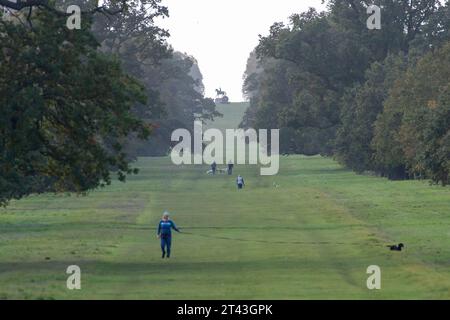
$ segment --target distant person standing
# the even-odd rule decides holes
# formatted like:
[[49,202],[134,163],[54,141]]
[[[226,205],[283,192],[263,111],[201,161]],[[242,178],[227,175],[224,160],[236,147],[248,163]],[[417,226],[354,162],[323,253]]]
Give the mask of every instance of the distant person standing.
[[232,175],[232,173],[234,165],[232,161],[231,160],[228,164],[228,175]]
[[243,177],[240,175],[239,174],[236,180],[237,186],[239,190],[243,188],[245,184]]
[[217,165],[215,161],[211,164],[211,170],[213,175],[217,174],[216,173]]
[[158,227],[157,237],[161,240],[162,259],[163,258],[165,258],[167,252],[167,258],[170,258],[171,250],[171,243],[172,237],[171,230],[173,229],[178,232],[180,232],[180,231],[176,226],[174,222],[169,219],[169,214],[166,210],[163,215]]

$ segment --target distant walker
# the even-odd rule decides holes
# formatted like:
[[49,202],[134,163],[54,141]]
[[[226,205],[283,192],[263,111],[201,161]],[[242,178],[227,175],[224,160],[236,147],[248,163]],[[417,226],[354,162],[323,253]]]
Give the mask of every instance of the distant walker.
[[236,180],[237,185],[238,189],[239,190],[244,189],[242,188],[246,185],[245,184],[243,177],[240,175],[239,175]]

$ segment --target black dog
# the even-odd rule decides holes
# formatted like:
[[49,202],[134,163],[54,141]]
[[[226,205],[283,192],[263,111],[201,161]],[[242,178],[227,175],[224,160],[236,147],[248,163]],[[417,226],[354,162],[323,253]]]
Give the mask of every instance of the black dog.
[[391,251],[402,251],[402,249],[404,246],[403,242],[402,244],[401,242],[398,246],[396,245],[390,245],[386,247],[389,247]]

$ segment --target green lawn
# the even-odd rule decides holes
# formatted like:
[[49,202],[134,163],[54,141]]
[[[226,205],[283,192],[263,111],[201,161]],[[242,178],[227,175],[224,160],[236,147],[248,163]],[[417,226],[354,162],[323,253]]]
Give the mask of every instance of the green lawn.
[[205,126],[205,130],[209,128],[228,129],[233,129],[237,128],[241,121],[244,115],[245,111],[248,107],[248,103],[233,103],[229,104],[219,104],[216,109],[225,117],[218,117],[212,122]]
[[[126,184],[115,182],[112,186],[93,192],[85,197],[61,195],[43,195],[12,202],[8,208],[0,210],[0,298],[55,299],[359,299],[450,299],[450,189],[415,181],[392,182],[378,177],[358,175],[346,170],[330,159],[318,157],[291,156],[282,158],[279,176],[261,177],[257,166],[237,166],[235,170],[246,178],[247,188],[241,192],[236,191],[233,176],[206,176],[207,166],[173,166],[169,158],[139,158],[140,174],[129,179]],[[187,234],[174,234],[172,259],[162,260],[154,230],[164,209],[172,211],[174,220]],[[237,124],[246,105],[232,105],[221,107],[226,116],[214,124],[222,128]],[[80,266],[82,273],[82,290],[66,290],[66,267],[74,264]],[[382,290],[369,291],[366,286],[366,270],[369,265],[379,265],[382,273]],[[407,245],[404,252],[390,252],[385,245],[402,241]]]

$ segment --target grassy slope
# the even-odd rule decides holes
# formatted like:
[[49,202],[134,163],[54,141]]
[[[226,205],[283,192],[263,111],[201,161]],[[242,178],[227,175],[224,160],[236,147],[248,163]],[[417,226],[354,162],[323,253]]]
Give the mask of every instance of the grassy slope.
[[205,126],[205,129],[209,128],[228,129],[233,129],[237,128],[243,117],[246,109],[247,109],[248,105],[247,103],[234,103],[230,104],[225,104],[227,105],[219,104],[216,109],[225,116],[217,118],[212,122]]
[[[431,187],[425,182],[392,182],[376,177],[356,175],[342,168],[329,158],[293,156],[282,158],[280,174],[275,177],[261,177],[256,166],[237,167],[235,172],[244,174],[248,186],[242,193],[235,190],[233,176],[205,176],[206,166],[174,167],[168,158],[139,159],[141,173],[126,184],[118,183],[85,197],[45,195],[32,197],[16,202],[6,209],[0,209],[0,298],[67,298],[71,299],[136,298],[142,299],[217,298],[264,298],[287,299],[310,298],[407,298],[450,298],[450,209],[450,193],[448,188]],[[154,229],[164,208],[172,211],[174,220],[189,234],[175,234],[173,253],[171,260],[161,260]],[[82,291],[70,291],[65,288],[67,265],[78,264],[82,270]],[[380,265],[382,272],[382,291],[369,291],[366,287],[366,268],[373,264]],[[245,105],[221,107],[227,117],[216,122],[222,129],[238,121]],[[401,253],[391,253],[383,246],[398,241],[406,242],[407,250]]]

